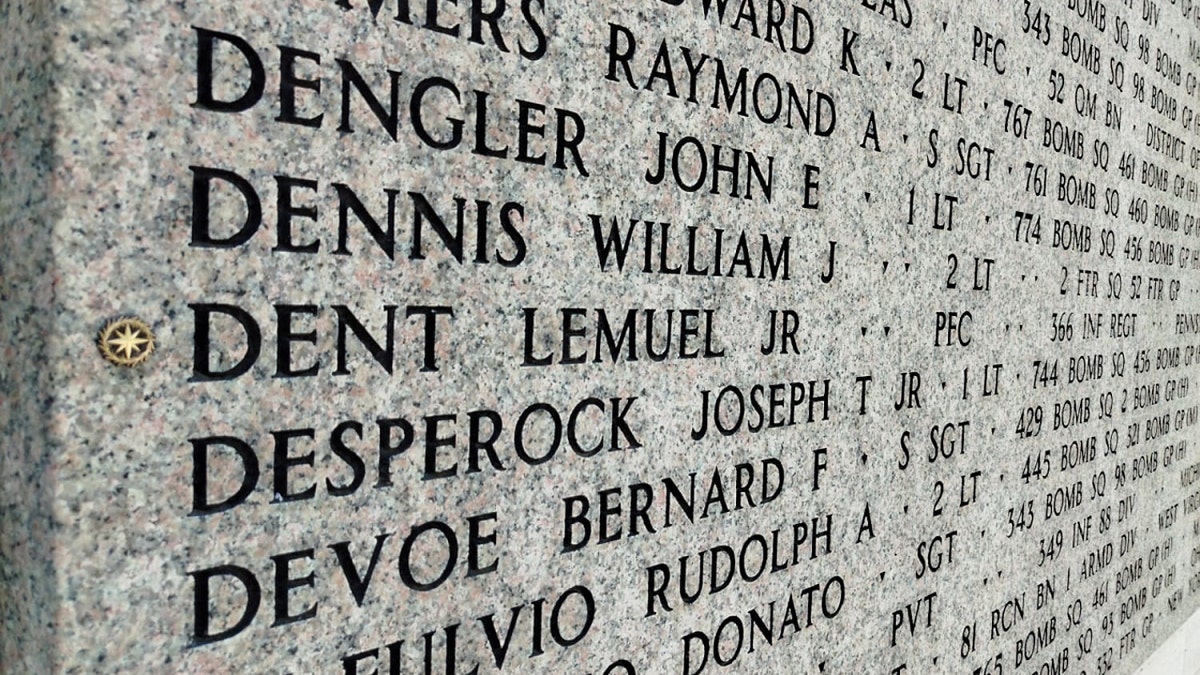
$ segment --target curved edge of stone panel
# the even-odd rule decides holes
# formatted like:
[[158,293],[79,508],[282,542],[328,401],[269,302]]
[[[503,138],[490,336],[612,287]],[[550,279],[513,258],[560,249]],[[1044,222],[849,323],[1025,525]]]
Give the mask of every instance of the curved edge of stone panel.
[[0,452],[0,672],[53,672],[57,662],[56,630],[58,603],[53,549],[56,527],[51,505],[54,488],[49,408],[54,402],[48,399],[50,370],[44,366],[48,342],[52,336],[53,258],[50,238],[55,206],[49,196],[53,185],[55,111],[52,41],[52,3],[19,1],[0,3],[0,346],[0,427],[5,430]]

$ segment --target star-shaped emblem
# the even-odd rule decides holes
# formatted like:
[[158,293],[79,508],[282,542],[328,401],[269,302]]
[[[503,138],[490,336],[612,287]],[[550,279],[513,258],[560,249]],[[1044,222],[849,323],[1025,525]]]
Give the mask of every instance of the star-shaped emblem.
[[114,364],[129,367],[139,365],[148,359],[154,348],[154,336],[148,325],[139,319],[131,317],[126,317],[110,322],[101,330],[98,341],[99,348],[106,359]]

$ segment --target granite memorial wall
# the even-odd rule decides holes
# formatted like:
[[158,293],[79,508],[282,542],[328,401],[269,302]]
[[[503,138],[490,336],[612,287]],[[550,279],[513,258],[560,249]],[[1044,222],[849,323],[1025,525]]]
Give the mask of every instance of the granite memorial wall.
[[3,236],[0,401],[4,432],[0,542],[0,670],[7,672],[245,672],[379,674],[578,673],[582,675],[792,673],[1128,674],[1197,607],[1200,596],[1200,401],[1189,386],[1200,362],[1199,5],[1191,0],[635,0],[350,0],[138,2],[63,0],[0,5],[0,222]]

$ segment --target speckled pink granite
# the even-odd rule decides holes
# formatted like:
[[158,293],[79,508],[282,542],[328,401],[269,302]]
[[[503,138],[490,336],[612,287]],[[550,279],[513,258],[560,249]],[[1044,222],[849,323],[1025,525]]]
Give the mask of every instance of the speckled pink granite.
[[[805,673],[971,672],[998,651],[1012,673],[1013,643],[1054,616],[1064,636],[1018,672],[1041,664],[1076,643],[1063,624],[1078,587],[1048,610],[1034,610],[1040,540],[1069,524],[1067,517],[1013,540],[1005,536],[1009,507],[1093,474],[1088,468],[1040,488],[1019,484],[1020,462],[1032,449],[1013,440],[1014,421],[1030,398],[1030,361],[1064,350],[1047,338],[1052,311],[1098,311],[1096,301],[1058,298],[1060,261],[1089,270],[1092,257],[1012,243],[1013,209],[1039,208],[1049,229],[1055,213],[1102,226],[1102,216],[1023,194],[1025,158],[1085,175],[1084,163],[1041,150],[1037,140],[1016,142],[1002,128],[1005,96],[1061,117],[1042,89],[1052,67],[1100,91],[1104,78],[1058,60],[1022,29],[1020,3],[911,3],[911,29],[868,2],[795,2],[816,20],[812,50],[791,51],[703,17],[699,2],[508,2],[503,52],[486,23],[471,42],[465,2],[440,2],[445,24],[462,23],[457,37],[392,21],[393,2],[374,20],[363,2],[142,2],[64,0],[0,4],[0,272],[0,488],[0,671],[36,673],[349,673],[351,656],[372,650],[357,672],[387,672],[388,646],[403,640],[404,673],[416,672],[427,633],[436,659],[456,639],[458,672],[686,674],[687,635],[778,610],[818,585],[816,612],[723,669],[710,660],[704,672]],[[610,488],[655,484],[654,509],[664,508],[662,478],[735,481],[735,464],[777,457],[787,472],[773,501],[570,552],[562,552],[564,500]],[[562,308],[714,310],[716,359],[523,366],[524,309],[539,308],[535,353],[557,353]],[[642,274],[638,244],[625,271],[598,267],[590,215],[696,227],[791,239],[789,279]],[[537,401],[566,411],[587,398],[629,401],[636,446],[586,457],[566,451],[541,464],[518,461],[511,441],[496,444],[506,469],[470,472],[468,413],[495,409],[509,428]],[[829,138],[688,102],[688,78],[645,86],[660,42],[683,74],[685,48],[834,96],[837,117]],[[648,617],[647,569],[706,551],[830,522],[829,551]],[[646,182],[661,130],[775,157],[773,199],[736,199]],[[727,386],[829,380],[828,420],[693,440],[700,394]],[[264,102],[242,114],[197,107],[197,29],[233,34],[252,44],[266,64]],[[260,193],[263,225],[244,247],[193,246],[194,166],[236,171]],[[261,359],[234,381],[197,381],[193,353],[197,304],[238,305],[264,327]],[[221,513],[193,514],[193,440],[234,436],[256,449],[262,477],[246,502]],[[264,593],[256,616],[236,637],[196,645],[195,573],[227,564],[251,569]],[[463,543],[450,578],[431,592],[407,588],[397,565],[403,539],[417,524],[444,520]],[[419,443],[393,461],[392,484],[379,486],[377,419],[406,418],[423,437],[436,414],[454,415],[455,445],[433,463],[456,476],[430,480]],[[337,131],[341,80],[336,59],[352,61],[379,97],[394,70],[402,103],[395,140],[356,98],[352,134]],[[107,319],[129,313],[155,329],[159,351],[140,369],[119,369],[100,359],[93,338]],[[337,184],[348,185],[379,215],[392,189],[398,197],[395,258],[386,256],[351,215],[349,255],[339,255]],[[396,349],[389,374],[351,337],[349,374],[336,375],[337,306],[347,306],[377,338],[394,306]],[[411,192],[422,193],[443,217],[467,209],[464,262],[456,261],[432,229],[425,230],[425,257],[413,259]],[[1154,516],[1188,494],[1173,467],[1138,484],[1139,551],[1162,541]],[[1177,305],[1118,305],[1143,316],[1141,342],[1151,348],[1176,344],[1174,313],[1196,310],[1200,278],[1187,269]],[[325,115],[320,129],[279,123],[280,44],[321,55],[297,57],[294,78],[323,77],[320,93],[299,86],[297,116]],[[317,220],[294,217],[292,245],[320,242],[317,254],[280,251],[278,175],[317,181],[316,190],[296,189],[295,208],[318,207]],[[274,431],[307,428],[289,456],[315,455],[290,472],[290,491],[316,486],[313,500],[289,501],[272,485]],[[454,84],[429,93],[430,134],[445,141],[461,117],[462,146],[442,152],[421,141],[407,112],[413,86],[436,76]],[[276,305],[317,305],[297,318],[291,360],[297,370],[319,363],[316,377],[276,378]],[[946,291],[947,254],[997,260],[991,294]],[[517,99],[543,104],[545,163],[515,161]],[[1124,674],[1198,604],[1194,586],[1173,612],[1157,597],[1151,613],[1161,617],[1112,671]],[[1138,146],[1152,112],[1125,101],[1127,135],[1088,120],[1072,122],[1111,142],[1111,162]],[[998,153],[990,183],[954,175],[952,142],[975,137]],[[976,341],[968,350],[931,347],[935,310],[972,311]],[[1003,398],[963,401],[956,388],[962,368],[1005,363]],[[797,353],[762,355],[768,311],[789,309],[803,317]],[[365,457],[364,486],[347,497],[330,494],[352,476],[328,438],[347,419],[364,429],[343,438]],[[929,429],[970,419],[972,436],[962,456],[926,462]],[[638,39],[637,91],[607,69],[614,23]],[[1005,76],[970,59],[974,26],[993,28],[1007,39]],[[506,127],[487,131],[487,147],[508,146],[509,160],[470,153],[480,90]],[[955,563],[936,574],[919,568],[918,546],[953,530],[958,535]],[[1173,531],[1174,589],[1193,576],[1194,514]],[[951,501],[974,469],[985,499],[935,517],[930,490],[943,481]],[[1026,594],[1029,616],[1011,636],[987,637],[991,610]],[[891,403],[899,373],[925,373],[924,409],[896,412]],[[213,632],[231,624],[245,602],[236,587],[213,582]],[[930,229],[931,194],[941,189],[961,196],[955,231]],[[434,373],[425,368],[423,322],[406,307],[452,306],[438,321]],[[945,73],[971,79],[963,116],[937,108]],[[212,218],[229,237],[245,214],[228,187],[214,199]],[[556,169],[554,136],[578,132],[559,108],[587,121],[578,162],[568,153]],[[434,579],[442,563],[436,534],[413,547],[418,579]],[[1197,32],[1176,16],[1153,38],[1181,56]],[[241,476],[228,451],[210,472],[216,500],[233,492]],[[374,577],[359,603],[337,549],[340,544],[360,578],[385,533]],[[245,347],[227,322],[216,333],[213,359],[229,364]],[[584,441],[621,436],[593,407],[580,413]],[[274,581],[283,554],[312,549],[284,572],[296,584],[281,611]],[[469,518],[490,513],[477,537],[495,536],[468,573]],[[527,249],[522,260],[498,223],[506,203]],[[843,30],[857,31],[856,76],[841,67]],[[489,202],[490,247],[475,248],[479,200]],[[981,646],[969,660],[959,656],[962,629],[977,621]],[[1063,590],[1088,548],[1078,547],[1054,572]],[[541,19],[546,58],[533,58],[541,39],[519,16],[522,6]],[[942,129],[942,164],[928,167],[930,127]],[[860,413],[858,375],[876,377],[870,405]],[[1085,627],[1100,633],[1103,611],[1086,595]],[[914,58],[922,58],[927,99],[913,99]],[[830,241],[838,241],[839,271],[822,284]],[[914,436],[913,467],[900,469],[900,437]],[[820,167],[820,194],[806,194],[805,163]],[[910,187],[923,197],[917,225],[906,224]],[[1171,437],[1195,460],[1194,427]],[[1146,274],[1145,267],[1116,259],[1102,269]],[[1110,35],[1071,23],[1114,54]],[[272,626],[274,614],[300,615],[315,607],[315,617]],[[872,118],[881,141],[877,155],[863,138]],[[228,48],[214,62],[223,73],[239,64]],[[564,596],[557,639],[546,622]],[[495,646],[513,626],[512,647],[501,660]],[[528,438],[549,443],[545,415]],[[1090,384],[1041,403],[1100,391]],[[874,537],[859,531],[869,505]],[[682,234],[671,243],[672,261],[683,255]],[[1110,424],[1092,421],[1085,434],[1103,434]],[[897,646],[894,617],[907,613]],[[1038,450],[1072,440],[1061,432]],[[822,457],[821,490],[811,488]]]

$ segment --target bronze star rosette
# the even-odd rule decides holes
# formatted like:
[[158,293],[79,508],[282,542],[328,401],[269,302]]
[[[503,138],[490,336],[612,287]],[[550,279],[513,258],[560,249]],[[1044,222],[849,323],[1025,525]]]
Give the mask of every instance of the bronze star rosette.
[[155,347],[155,338],[148,324],[137,317],[121,317],[106,324],[101,330],[97,340],[99,349],[106,360],[116,365],[127,367],[137,366],[147,361]]

